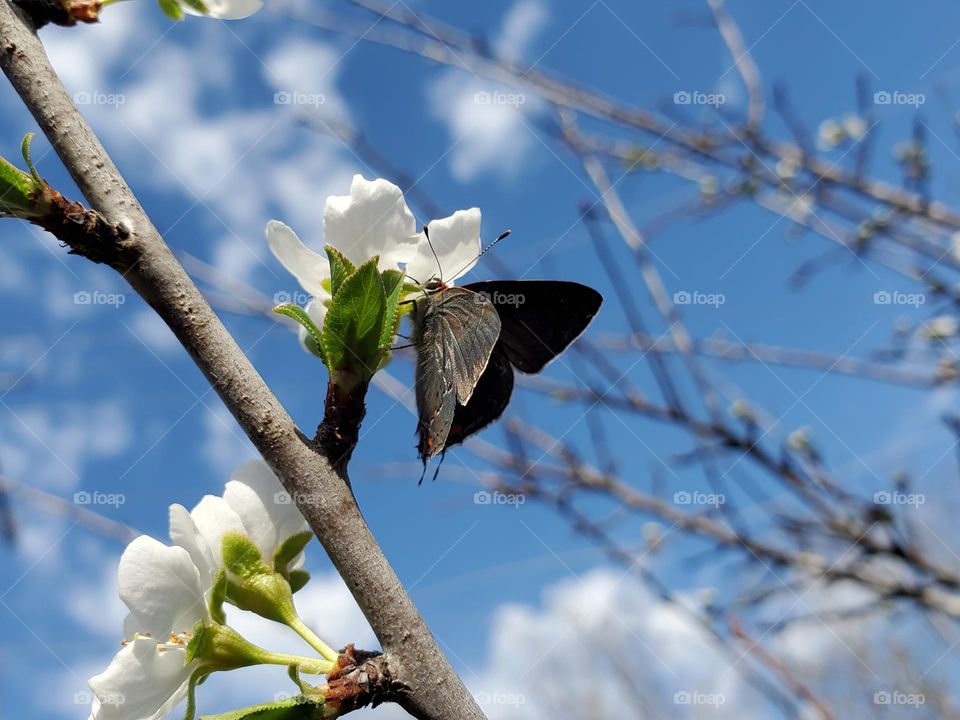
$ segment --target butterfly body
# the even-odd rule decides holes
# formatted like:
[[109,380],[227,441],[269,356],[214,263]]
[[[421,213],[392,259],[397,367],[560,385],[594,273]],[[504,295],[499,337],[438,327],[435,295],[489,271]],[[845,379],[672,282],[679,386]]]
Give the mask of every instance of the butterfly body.
[[493,305],[483,296],[463,288],[451,287],[436,282],[425,285],[425,296],[415,302],[411,318],[414,329],[414,342],[417,347],[416,392],[419,421],[418,453],[424,462],[444,449],[457,406],[469,403],[479,380],[486,368],[500,333],[500,319]]

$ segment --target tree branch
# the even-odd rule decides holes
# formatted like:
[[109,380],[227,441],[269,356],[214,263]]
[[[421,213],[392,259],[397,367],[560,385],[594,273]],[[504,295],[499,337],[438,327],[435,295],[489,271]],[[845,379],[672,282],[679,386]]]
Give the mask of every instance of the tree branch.
[[36,34],[6,0],[0,0],[0,65],[45,134],[88,202],[109,226],[117,231],[93,258],[119,269],[132,288],[161,316],[201,370],[250,439],[292,495],[375,632],[383,648],[391,677],[408,691],[397,701],[415,717],[436,720],[476,720],[484,716],[449,664],[367,526],[347,484],[345,474],[309,443],[235,342],[163,240],[88,124],[78,111],[52,67]]

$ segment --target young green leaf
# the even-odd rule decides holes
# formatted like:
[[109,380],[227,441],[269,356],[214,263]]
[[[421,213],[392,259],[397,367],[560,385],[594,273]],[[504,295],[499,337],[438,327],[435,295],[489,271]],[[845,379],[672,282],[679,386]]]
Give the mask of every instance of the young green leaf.
[[330,371],[346,371],[358,376],[369,378],[378,367],[380,358],[380,340],[385,311],[385,302],[383,281],[377,267],[378,258],[374,257],[363,264],[343,282],[332,302],[326,317],[323,333],[324,341],[324,354]]
[[21,153],[24,160],[34,181],[38,184],[42,186],[44,182],[37,171],[31,157],[31,148],[35,133],[29,132],[25,134],[21,144]]
[[397,331],[400,318],[400,309],[399,304],[403,288],[403,274],[398,270],[389,269],[382,272],[385,298],[385,313],[382,332],[380,340],[381,347],[388,350]]
[[328,258],[331,270],[330,289],[331,295],[336,295],[344,280],[356,272],[356,268],[346,256],[334,247],[326,244],[325,248]]
[[249,707],[216,715],[202,716],[199,720],[318,720],[323,717],[323,704],[309,700],[301,695],[264,704]]
[[323,336],[322,331],[318,328],[305,310],[297,305],[292,303],[282,303],[274,308],[272,312],[290,317],[305,328],[307,332],[306,344],[308,349],[326,363],[323,347]]

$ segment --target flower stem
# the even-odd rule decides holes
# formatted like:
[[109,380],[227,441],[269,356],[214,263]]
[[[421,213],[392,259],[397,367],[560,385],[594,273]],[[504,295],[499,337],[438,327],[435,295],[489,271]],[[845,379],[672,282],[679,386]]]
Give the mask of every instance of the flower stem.
[[338,652],[330,647],[325,643],[297,616],[288,620],[288,625],[296,632],[315,650],[325,659],[331,663],[336,663],[339,656]]
[[300,656],[265,651],[262,656],[262,663],[288,666],[295,665],[302,671],[308,674],[316,675],[329,673],[333,668],[336,662],[323,659],[311,658]]

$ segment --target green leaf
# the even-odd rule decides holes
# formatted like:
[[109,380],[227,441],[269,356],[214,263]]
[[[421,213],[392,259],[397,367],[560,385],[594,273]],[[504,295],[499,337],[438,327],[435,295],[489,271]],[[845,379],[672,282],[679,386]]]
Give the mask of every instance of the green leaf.
[[222,554],[225,567],[232,573],[245,580],[251,579],[263,574],[271,572],[264,562],[260,550],[250,538],[238,532],[229,532],[224,534],[222,542]]
[[36,169],[31,156],[31,147],[35,134],[31,132],[27,132],[24,137],[21,144],[21,153],[33,179],[37,184],[42,186],[44,183]]
[[338,250],[334,247],[326,244],[325,248],[329,261],[331,272],[331,283],[330,291],[332,296],[336,295],[344,280],[356,272],[356,268],[350,260]]
[[322,331],[318,328],[305,310],[297,305],[292,303],[282,303],[274,308],[273,312],[286,316],[291,318],[304,327],[308,333],[306,340],[306,345],[311,352],[326,363],[325,355],[323,349],[323,336]]
[[288,579],[292,593],[296,593],[305,586],[311,577],[309,572],[299,569],[288,572]]
[[400,309],[399,304],[403,288],[403,274],[398,270],[389,269],[382,272],[381,276],[384,287],[385,301],[385,313],[380,342],[381,347],[388,350],[397,331],[400,319]]
[[276,571],[285,574],[288,566],[293,559],[302,552],[305,547],[313,537],[313,532],[306,530],[295,534],[286,539],[276,551],[274,558],[274,567]]
[[172,20],[179,21],[184,18],[184,11],[177,0],[158,0],[158,3],[165,14]]
[[371,377],[380,363],[380,339],[385,310],[385,302],[383,281],[377,267],[378,258],[374,257],[361,265],[356,272],[345,280],[333,300],[326,317],[323,334],[324,340],[324,354],[330,372],[343,371],[365,378]]
[[228,580],[224,570],[220,568],[217,573],[215,579],[211,592],[209,603],[209,609],[211,618],[216,622],[220,624],[226,624],[226,619],[223,607],[226,598],[228,586]]
[[212,716],[203,716],[200,720],[318,720],[323,717],[323,703],[313,702],[302,696],[297,696],[273,702],[249,707]]

